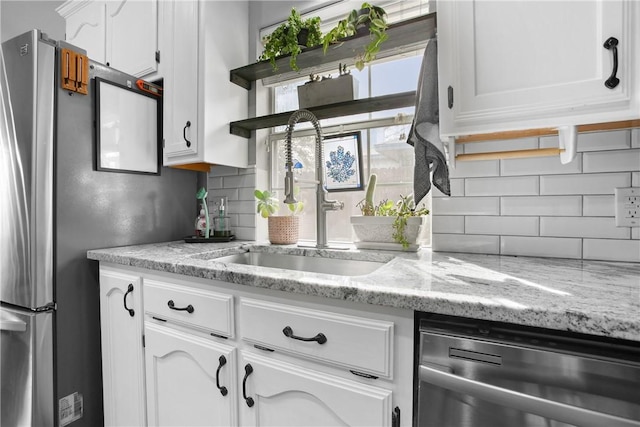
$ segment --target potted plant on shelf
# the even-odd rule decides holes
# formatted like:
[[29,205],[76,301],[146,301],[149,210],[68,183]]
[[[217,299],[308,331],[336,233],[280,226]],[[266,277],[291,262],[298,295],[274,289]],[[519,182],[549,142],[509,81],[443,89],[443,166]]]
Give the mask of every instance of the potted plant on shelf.
[[341,39],[353,36],[362,31],[368,30],[370,34],[370,40],[369,44],[365,46],[364,51],[356,56],[355,65],[358,70],[362,70],[365,64],[373,60],[380,49],[380,45],[389,38],[386,31],[388,27],[386,20],[386,13],[384,9],[366,2],[361,5],[359,10],[353,10],[333,28],[322,37],[323,50],[325,54],[330,44],[339,43]]
[[417,207],[414,202],[413,195],[404,196],[400,194],[400,199],[395,202],[386,199],[375,205],[374,196],[377,178],[376,174],[371,174],[367,186],[365,199],[358,204],[362,212],[362,216],[351,216],[351,223],[357,238],[356,244],[357,248],[368,249],[417,250],[419,246],[418,242],[422,229],[426,222],[429,210],[424,207]]
[[269,241],[273,244],[293,244],[297,243],[299,235],[299,217],[296,215],[303,211],[304,206],[302,202],[287,205],[290,214],[285,216],[279,216],[275,215],[279,210],[280,205],[278,200],[273,193],[266,190],[263,191],[255,189],[254,195],[257,200],[257,212],[264,218],[268,218],[268,229]]
[[304,47],[311,47],[319,45],[322,39],[322,34],[320,30],[320,17],[313,17],[303,20],[295,8],[292,8],[291,13],[286,21],[280,25],[269,35],[263,38],[264,50],[258,60],[261,61],[269,60],[275,72],[278,68],[275,60],[284,55],[290,55],[290,66],[292,70],[298,71],[297,60],[297,55],[301,53]]

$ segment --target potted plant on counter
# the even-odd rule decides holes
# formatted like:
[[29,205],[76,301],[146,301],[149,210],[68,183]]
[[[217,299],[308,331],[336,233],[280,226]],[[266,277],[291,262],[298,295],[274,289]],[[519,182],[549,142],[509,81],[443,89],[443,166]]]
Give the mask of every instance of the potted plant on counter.
[[322,34],[320,30],[320,17],[314,17],[303,20],[298,12],[293,7],[287,21],[280,25],[269,35],[263,38],[264,50],[258,61],[269,60],[275,72],[278,68],[275,60],[281,56],[290,55],[290,66],[292,70],[298,71],[296,59],[298,54],[301,53],[303,48],[316,46],[321,43]]
[[362,31],[368,30],[370,35],[370,40],[369,44],[365,46],[364,51],[357,55],[355,61],[355,65],[358,70],[362,70],[365,64],[373,60],[380,49],[380,45],[389,38],[386,31],[388,27],[386,20],[386,13],[384,9],[366,2],[361,5],[359,10],[353,10],[333,28],[322,37],[323,49],[325,53],[331,44],[339,43],[342,39],[353,36]]
[[266,190],[263,191],[255,189],[254,195],[257,200],[257,212],[264,218],[268,218],[268,229],[269,241],[273,244],[293,244],[297,243],[299,236],[299,218],[298,214],[303,210],[304,206],[302,202],[287,205],[289,210],[290,215],[282,216],[275,215],[279,210],[280,206],[279,201],[274,194]]
[[374,198],[377,176],[372,174],[367,185],[366,196],[358,205],[362,212],[362,216],[351,216],[351,223],[357,238],[356,247],[363,249],[374,249],[407,250],[415,251],[419,247],[418,243],[423,227],[426,223],[429,210],[424,207],[417,207],[414,202],[413,195],[404,196],[400,194],[400,199],[395,202],[388,200],[384,200],[375,205]]

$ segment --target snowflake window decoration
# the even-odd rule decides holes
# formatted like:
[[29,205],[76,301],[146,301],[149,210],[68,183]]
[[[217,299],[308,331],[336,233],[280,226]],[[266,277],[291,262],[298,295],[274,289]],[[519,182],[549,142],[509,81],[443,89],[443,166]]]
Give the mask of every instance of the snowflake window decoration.
[[345,152],[344,148],[341,144],[336,151],[330,151],[330,161],[326,161],[327,172],[327,176],[337,182],[341,183],[345,182],[355,175],[356,172],[353,166],[357,158],[348,151]]

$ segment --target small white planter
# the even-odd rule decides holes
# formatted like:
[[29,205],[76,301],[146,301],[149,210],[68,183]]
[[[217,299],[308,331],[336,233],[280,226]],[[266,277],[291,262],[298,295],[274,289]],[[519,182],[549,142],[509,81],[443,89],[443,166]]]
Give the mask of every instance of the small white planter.
[[356,247],[362,249],[372,249],[395,250],[416,251],[419,247],[418,240],[427,221],[427,216],[413,217],[407,218],[407,223],[404,233],[407,240],[410,244],[408,248],[403,248],[401,244],[396,242],[393,236],[393,224],[396,217],[374,216],[352,216],[351,221],[357,240],[355,243]]

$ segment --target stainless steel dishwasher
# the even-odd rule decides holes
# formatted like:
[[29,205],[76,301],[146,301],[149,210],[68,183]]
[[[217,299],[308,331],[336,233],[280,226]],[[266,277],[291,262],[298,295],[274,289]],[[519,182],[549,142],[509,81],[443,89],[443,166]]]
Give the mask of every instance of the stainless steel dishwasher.
[[421,427],[559,427],[572,426],[589,427],[640,426],[640,346],[636,343],[619,340],[595,340],[585,336],[496,323],[425,314],[417,317],[419,348],[416,358],[416,389],[417,411],[414,415],[415,425]]

